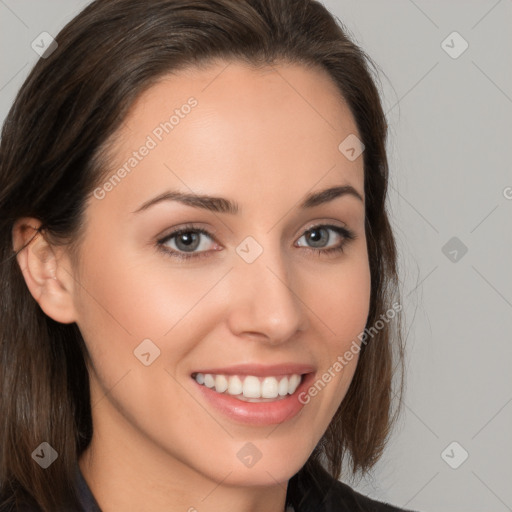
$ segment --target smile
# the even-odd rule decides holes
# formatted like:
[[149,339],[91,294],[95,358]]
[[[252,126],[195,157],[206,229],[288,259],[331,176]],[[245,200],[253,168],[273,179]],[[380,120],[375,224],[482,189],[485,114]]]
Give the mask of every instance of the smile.
[[194,373],[192,376],[198,384],[202,385],[220,394],[227,394],[244,401],[273,401],[282,399],[289,395],[293,394],[302,381],[302,376],[298,374],[293,374],[282,376],[270,376],[260,377],[252,375],[231,375]]

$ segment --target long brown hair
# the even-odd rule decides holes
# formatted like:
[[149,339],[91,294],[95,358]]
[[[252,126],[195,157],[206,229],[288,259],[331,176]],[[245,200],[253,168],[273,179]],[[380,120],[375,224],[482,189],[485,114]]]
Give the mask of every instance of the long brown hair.
[[[371,299],[367,327],[371,329],[399,296],[395,243],[386,211],[388,168],[386,149],[387,126],[375,80],[375,66],[365,53],[347,37],[345,28],[316,0],[94,0],[57,35],[58,49],[38,61],[19,92],[3,126],[0,150],[0,351],[0,504],[36,503],[43,511],[67,510],[78,506],[74,485],[74,466],[91,439],[92,431],[86,346],[76,324],[61,324],[46,316],[28,291],[12,247],[13,222],[23,216],[38,218],[46,235],[71,247],[79,238],[86,201],[105,175],[104,144],[117,130],[135,99],[165,74],[216,59],[239,60],[257,65],[287,62],[326,69],[351,109],[364,146],[365,221],[371,277]],[[380,456],[400,408],[403,385],[403,347],[399,315],[362,343],[357,367],[346,397],[301,472],[312,472],[325,462],[332,477],[339,478],[345,457],[353,474],[369,470]],[[33,461],[30,454],[45,440],[59,453],[57,460],[44,471]],[[401,378],[393,401],[394,376],[398,368]],[[290,494],[296,493],[294,478],[288,488]]]

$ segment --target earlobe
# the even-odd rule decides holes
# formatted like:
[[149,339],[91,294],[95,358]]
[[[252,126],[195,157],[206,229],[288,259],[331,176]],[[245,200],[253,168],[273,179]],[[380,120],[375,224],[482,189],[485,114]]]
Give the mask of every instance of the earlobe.
[[76,321],[76,314],[73,301],[73,279],[65,253],[62,248],[52,246],[40,229],[42,222],[33,218],[24,218],[18,220],[14,225],[12,235],[13,245],[20,268],[27,286],[31,294],[45,313],[54,320],[61,323],[71,323]]

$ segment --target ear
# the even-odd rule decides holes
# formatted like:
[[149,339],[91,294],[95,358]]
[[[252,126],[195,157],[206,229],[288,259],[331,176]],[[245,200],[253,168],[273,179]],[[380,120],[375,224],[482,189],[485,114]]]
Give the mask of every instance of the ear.
[[56,247],[51,245],[42,232],[38,231],[42,223],[36,218],[20,218],[15,222],[12,233],[13,247],[17,255],[17,260],[29,291],[44,312],[55,321],[62,323],[71,323],[76,321],[76,313],[73,301],[74,282],[71,265],[63,246]]

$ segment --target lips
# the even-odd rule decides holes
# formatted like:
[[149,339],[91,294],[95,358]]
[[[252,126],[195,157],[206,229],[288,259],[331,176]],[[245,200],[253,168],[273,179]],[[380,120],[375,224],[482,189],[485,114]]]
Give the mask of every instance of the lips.
[[[199,400],[203,399],[207,407],[211,407],[215,411],[237,423],[254,426],[260,426],[273,425],[293,420],[306,405],[304,401],[300,400],[300,396],[307,390],[315,378],[315,371],[303,375],[301,382],[293,394],[284,396],[280,396],[272,400],[242,401],[238,398],[225,393],[220,393],[198,383],[193,379],[193,391]],[[229,368],[213,368],[209,371],[225,371]],[[263,368],[266,371],[276,371],[276,366]],[[230,367],[228,370],[239,371],[240,367]],[[253,365],[251,372],[256,370]],[[297,372],[296,364],[293,370]],[[282,369],[277,371],[286,371]]]
[[[214,367],[198,369],[191,374],[195,390],[210,406],[223,415],[238,423],[256,426],[272,425],[292,420],[306,404],[298,398],[310,385],[314,378],[316,371],[314,367],[308,364],[285,363],[276,365],[243,364],[226,367]],[[275,391],[271,394],[276,397],[271,399],[265,398],[245,398],[241,395],[231,396],[225,391],[221,393],[196,381],[196,377],[206,378],[207,374],[210,378],[214,375],[226,377],[230,380],[239,376],[244,378],[260,379],[273,382],[278,377],[286,381],[286,376],[300,376],[300,384],[291,394],[287,393],[276,396]],[[255,381],[250,385],[256,385]]]

